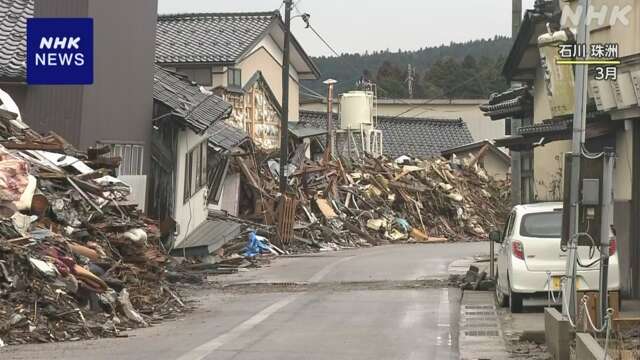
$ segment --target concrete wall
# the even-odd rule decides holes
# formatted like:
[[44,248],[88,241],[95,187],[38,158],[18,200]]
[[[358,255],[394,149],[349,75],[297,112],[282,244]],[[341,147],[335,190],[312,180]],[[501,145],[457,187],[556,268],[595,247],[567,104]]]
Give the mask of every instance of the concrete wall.
[[83,99],[82,127],[80,137],[80,147],[84,148],[95,145],[97,141],[106,140],[121,142],[140,142],[145,144],[145,169],[149,168],[149,161],[153,96],[153,72],[157,9],[157,1],[99,0],[89,0],[89,16],[94,17],[94,59],[95,65],[94,84],[85,87]]
[[144,144],[146,157],[144,163],[145,173],[149,165],[152,107],[153,67],[155,45],[155,31],[157,12],[157,0],[143,1],[111,0],[57,0],[55,1],[36,1],[35,17],[94,17],[94,84],[85,86],[29,86],[24,119],[35,129],[41,131],[55,131],[80,148],[85,149],[101,140]]
[[617,156],[614,177],[614,199],[617,201],[630,201],[632,197],[631,192],[632,168],[632,159],[633,155],[632,151],[633,141],[633,133],[631,129],[620,131],[616,134],[616,154]]
[[184,197],[184,188],[186,176],[185,171],[186,154],[197,145],[198,145],[208,137],[199,135],[190,130],[186,129],[178,132],[177,147],[177,166],[176,171],[175,208],[175,219],[179,229],[175,244],[178,245],[201,224],[206,220],[208,215],[207,204],[207,191],[206,187],[202,189],[185,202]]
[[[564,153],[570,152],[571,146],[571,141],[556,141],[534,149],[533,163],[534,177],[534,194],[537,200],[557,200],[561,198],[562,190],[562,173]],[[552,117],[550,104],[547,96],[542,67],[538,67],[534,87],[534,124],[539,124]]]
[[534,164],[533,168],[535,181],[534,184],[535,199],[541,201],[561,200],[562,192],[562,180],[563,160],[565,152],[570,152],[571,148],[571,141],[556,141],[534,149]]

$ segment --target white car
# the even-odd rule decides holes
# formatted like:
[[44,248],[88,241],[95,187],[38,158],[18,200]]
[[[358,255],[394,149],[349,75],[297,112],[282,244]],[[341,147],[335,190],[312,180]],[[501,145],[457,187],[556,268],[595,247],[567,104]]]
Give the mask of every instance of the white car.
[[[568,253],[561,251],[562,203],[538,203],[540,204],[519,205],[514,207],[509,216],[503,232],[493,232],[490,237],[492,241],[497,241],[496,298],[499,305],[505,307],[509,305],[513,313],[522,312],[524,298],[539,295],[546,297],[550,288],[557,294],[560,290],[562,279],[564,275]],[[597,291],[599,287],[599,275],[600,265],[598,260],[600,256],[599,247],[579,246],[578,250],[579,260],[576,285],[578,291]],[[620,275],[616,240],[612,233],[609,240],[611,240],[608,276],[609,291],[620,291]]]

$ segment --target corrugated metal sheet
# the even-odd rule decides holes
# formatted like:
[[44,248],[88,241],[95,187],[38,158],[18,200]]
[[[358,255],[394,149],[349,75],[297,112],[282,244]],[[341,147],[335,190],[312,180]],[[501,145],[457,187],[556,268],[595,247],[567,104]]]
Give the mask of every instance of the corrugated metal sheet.
[[221,220],[208,220],[202,224],[172,250],[172,254],[180,255],[184,253],[189,249],[197,249],[198,255],[193,255],[195,251],[188,251],[194,256],[206,256],[222,247],[228,242],[240,236],[244,228],[244,225],[231,221]]

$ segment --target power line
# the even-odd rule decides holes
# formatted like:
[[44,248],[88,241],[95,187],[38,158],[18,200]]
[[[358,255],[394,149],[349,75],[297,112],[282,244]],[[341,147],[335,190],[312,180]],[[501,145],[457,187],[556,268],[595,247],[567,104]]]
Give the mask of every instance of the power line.
[[320,96],[324,97],[323,95],[319,93],[314,90],[307,87],[301,84],[299,85],[302,89],[306,90],[311,93],[317,95],[315,96]]
[[[426,99],[424,103],[412,107],[390,118],[394,119],[399,117],[433,101],[441,98],[446,95],[447,95],[472,81],[478,80],[482,74],[477,74],[477,75],[467,80],[455,87],[445,92],[434,98]],[[335,49],[311,24],[308,17],[302,17],[307,26],[321,41],[336,57],[338,59],[340,59],[340,55]],[[305,14],[298,8],[298,4],[303,0],[299,0],[295,3],[294,8],[300,16]],[[361,71],[353,66],[353,65],[345,61],[341,61],[357,73]],[[390,93],[378,84],[376,84],[378,89],[384,93],[388,94]],[[409,103],[400,99],[397,99],[401,102],[408,105]]]
[[[416,109],[431,102],[442,98],[443,96],[448,95],[452,92],[469,83],[472,81],[478,80],[481,75],[484,75],[480,73],[467,80],[451,89],[447,91],[443,91],[439,96],[427,99],[422,103],[418,105],[412,107],[394,116],[390,119],[395,119]],[[424,114],[423,112],[418,115]]]

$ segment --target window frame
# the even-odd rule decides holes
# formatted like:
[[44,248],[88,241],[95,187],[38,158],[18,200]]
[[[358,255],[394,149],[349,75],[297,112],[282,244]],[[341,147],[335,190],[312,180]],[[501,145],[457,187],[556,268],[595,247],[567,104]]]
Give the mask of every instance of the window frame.
[[121,164],[114,170],[116,177],[123,176],[140,176],[144,175],[144,160],[145,148],[144,143],[138,142],[116,141],[104,140],[96,142],[98,146],[109,146],[110,148],[109,156],[114,157],[121,157]]
[[227,71],[227,83],[228,87],[238,88],[242,88],[242,70],[239,68],[234,68],[230,67]]
[[183,194],[184,203],[186,203],[192,199],[198,192],[207,187],[207,160],[208,138],[193,147],[185,154],[185,168]]

